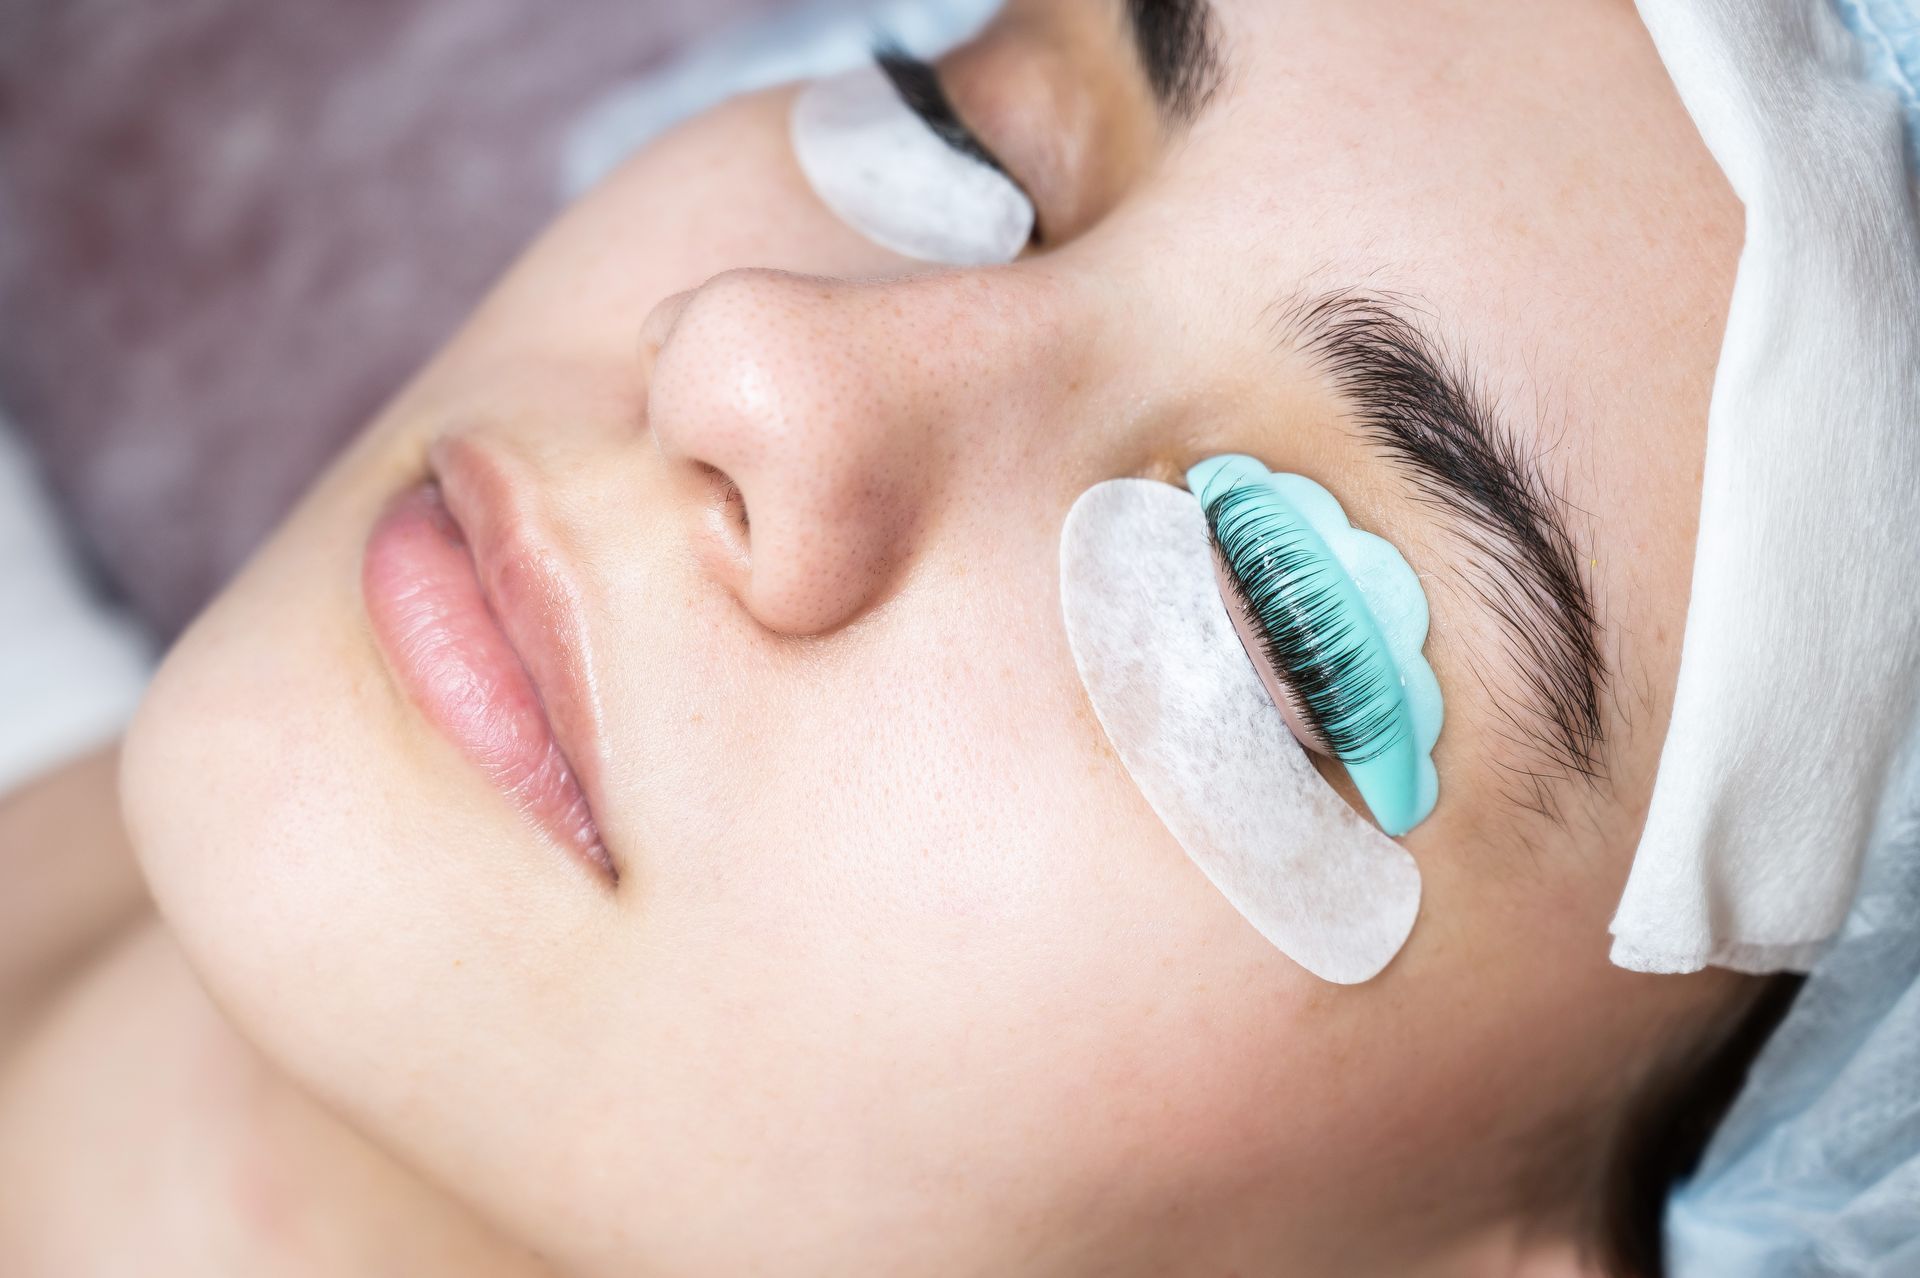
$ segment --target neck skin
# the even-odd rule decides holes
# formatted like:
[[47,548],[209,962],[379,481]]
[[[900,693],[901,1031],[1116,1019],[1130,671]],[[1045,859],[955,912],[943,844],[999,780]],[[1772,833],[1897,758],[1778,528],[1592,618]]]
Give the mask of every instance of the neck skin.
[[0,1056],[55,990],[151,906],[124,834],[115,787],[118,753],[112,744],[0,795],[0,881],[8,886],[0,896]]

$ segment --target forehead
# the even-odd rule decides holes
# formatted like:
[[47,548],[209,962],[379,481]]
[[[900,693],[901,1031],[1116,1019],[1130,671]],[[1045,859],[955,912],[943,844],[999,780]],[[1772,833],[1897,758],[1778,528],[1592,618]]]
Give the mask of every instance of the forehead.
[[[1248,287],[1283,292],[1299,282],[1327,276],[1415,294],[1451,339],[1468,347],[1498,398],[1550,388],[1558,408],[1608,414],[1622,396],[1642,403],[1686,397],[1711,370],[1739,235],[1739,209],[1687,118],[1631,5],[1607,3],[1295,3],[1288,0],[1215,0],[1223,78],[1212,104],[1154,173],[1153,201],[1200,233],[1179,237],[1237,260]],[[1697,331],[1704,341],[1676,353],[1675,329]]]

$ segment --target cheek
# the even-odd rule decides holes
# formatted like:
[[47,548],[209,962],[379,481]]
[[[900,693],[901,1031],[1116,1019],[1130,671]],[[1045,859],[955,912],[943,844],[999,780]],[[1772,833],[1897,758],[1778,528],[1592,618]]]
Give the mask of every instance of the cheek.
[[[1070,664],[1046,581],[1031,601],[1007,601],[1004,629],[941,622],[989,612],[963,597],[918,599],[842,669],[815,670],[816,686],[782,675],[780,699],[738,688],[737,705],[765,708],[709,729],[712,719],[674,740],[695,771],[731,770],[744,801],[717,831],[662,811],[660,913],[688,943],[663,946],[701,993],[647,1018],[695,1037],[664,1091],[708,1114],[707,1133],[782,1132],[779,1148],[753,1147],[771,1194],[830,1148],[833,1164],[880,1183],[908,1168],[968,1209],[1072,1217],[1121,1200],[1146,1213],[1183,1194],[1278,1180],[1306,1198],[1325,1191],[1329,1170],[1377,1163],[1383,1139],[1414,1146],[1435,1136],[1399,1122],[1401,1043],[1381,1033],[1402,1010],[1392,984],[1335,992],[1286,961],[1231,909],[1173,842],[1108,749]],[[764,1098],[764,1114],[742,1113],[742,1097]]]
[[1239,920],[1171,842],[1107,752],[1070,666],[1045,580],[1034,597],[979,603],[960,581],[928,584],[834,651],[781,666],[696,600],[661,620],[632,617],[631,671],[613,677],[637,691],[612,712],[645,849],[640,920],[608,939],[605,1037],[622,1041],[620,1120],[605,1124],[630,1199],[659,1203],[662,1220],[725,1231],[683,1187],[706,1178],[772,1212],[818,1213],[839,1202],[863,1204],[842,1229],[875,1228],[892,1213],[963,1217],[976,1240],[1006,1236],[993,1221],[1068,1215],[1121,1195],[1147,1206],[1170,1187],[1224,1174],[1251,1104],[1266,1106],[1273,1058],[1245,1049],[1255,1027],[1282,1013],[1299,977]]

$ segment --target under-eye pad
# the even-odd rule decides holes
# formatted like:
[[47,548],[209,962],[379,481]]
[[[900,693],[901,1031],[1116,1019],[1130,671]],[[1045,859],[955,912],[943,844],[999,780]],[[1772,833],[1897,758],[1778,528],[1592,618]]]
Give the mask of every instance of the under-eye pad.
[[792,146],[803,173],[822,202],[853,229],[883,247],[912,258],[957,266],[1005,265],[1019,256],[1032,238],[1036,213],[1027,195],[1002,170],[942,138],[907,103],[881,66],[870,64],[806,87],[796,98],[791,117]]
[[[1222,455],[1191,467],[1187,481],[1208,516],[1218,548],[1229,561],[1241,600],[1269,652],[1250,656],[1275,663],[1273,652],[1283,647],[1296,654],[1317,686],[1293,688],[1296,705],[1322,728],[1326,752],[1341,761],[1382,830],[1397,837],[1431,814],[1439,787],[1431,753],[1443,721],[1440,687],[1423,654],[1429,611],[1418,578],[1390,542],[1350,525],[1340,504],[1326,489],[1304,476],[1275,472],[1245,455]],[[1280,669],[1282,680],[1298,684],[1301,676]]]
[[1095,485],[1077,499],[1063,526],[1060,564],[1063,617],[1075,664],[1102,727],[1135,784],[1186,854],[1242,916],[1288,957],[1323,980],[1350,985],[1377,975],[1403,946],[1418,912],[1421,884],[1419,869],[1407,851],[1355,812],[1316,771],[1256,672],[1236,632],[1216,580],[1209,526],[1198,499],[1186,490],[1148,480],[1120,479]]

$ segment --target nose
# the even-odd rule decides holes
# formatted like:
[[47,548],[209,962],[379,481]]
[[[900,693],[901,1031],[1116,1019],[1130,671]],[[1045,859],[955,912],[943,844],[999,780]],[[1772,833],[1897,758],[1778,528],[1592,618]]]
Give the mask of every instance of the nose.
[[[702,515],[709,562],[761,625],[783,634],[818,634],[846,625],[893,592],[955,498],[957,480],[1006,463],[1045,395],[1035,397],[1036,326],[1052,328],[1043,289],[1007,281],[1004,273],[962,273],[863,283],[758,271],[735,271],[661,304],[647,320],[642,345],[650,427],[690,507]],[[1057,361],[1068,353],[1056,343],[1046,356]]]

